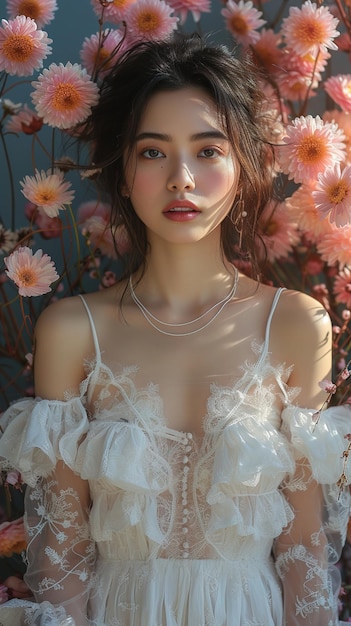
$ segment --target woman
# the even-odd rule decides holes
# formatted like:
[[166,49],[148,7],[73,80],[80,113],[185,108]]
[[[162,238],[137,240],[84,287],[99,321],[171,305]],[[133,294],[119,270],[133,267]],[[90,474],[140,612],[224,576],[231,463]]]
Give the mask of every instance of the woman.
[[[344,541],[348,509],[347,492],[338,493],[336,483],[341,472],[349,414],[346,408],[323,410],[316,425],[314,415],[326,399],[318,383],[331,375],[331,322],[320,304],[305,294],[272,288],[237,271],[233,252],[249,255],[255,270],[256,223],[272,192],[273,165],[264,101],[251,63],[237,60],[225,48],[209,46],[198,37],[177,37],[172,41],[139,45],[124,55],[104,83],[87,131],[92,148],[91,167],[100,168],[99,185],[112,204],[112,229],[124,225],[131,242],[121,281],[102,292],[61,300],[43,312],[36,329],[35,377],[37,399],[20,401],[5,414],[7,429],[0,443],[0,454],[19,470],[28,486],[26,502],[29,544],[27,582],[37,602],[20,605],[30,624],[124,626],[329,626],[337,624],[338,576],[334,565]],[[3,611],[19,610],[10,603]]]

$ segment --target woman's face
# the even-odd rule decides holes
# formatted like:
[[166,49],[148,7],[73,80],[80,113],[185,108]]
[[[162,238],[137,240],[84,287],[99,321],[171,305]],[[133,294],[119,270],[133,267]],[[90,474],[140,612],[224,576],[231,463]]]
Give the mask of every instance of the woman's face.
[[139,126],[135,143],[125,166],[125,187],[135,211],[146,227],[149,243],[161,239],[170,243],[189,243],[199,241],[217,230],[219,235],[219,226],[232,207],[237,191],[240,169],[228,139],[224,131],[214,103],[203,89],[190,87],[178,90],[158,92],[149,100]]

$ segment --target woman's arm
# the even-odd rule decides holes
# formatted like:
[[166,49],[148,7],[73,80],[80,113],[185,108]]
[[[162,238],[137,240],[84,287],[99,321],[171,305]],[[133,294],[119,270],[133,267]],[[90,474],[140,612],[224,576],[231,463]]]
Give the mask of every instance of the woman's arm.
[[[332,565],[337,560],[336,545],[332,545],[332,537],[337,529],[333,520],[334,528],[328,526],[328,515],[337,513],[337,507],[331,511],[330,504],[336,494],[336,486],[321,486],[313,475],[309,461],[297,453],[295,475],[286,482],[283,491],[295,514],[294,520],[276,541],[275,547],[276,567],[283,583],[285,626],[333,626],[338,624],[337,605],[337,578],[333,580]],[[299,407],[320,410],[326,395],[319,386],[320,381],[330,377],[331,361],[331,326],[329,317],[320,304],[304,294],[288,293],[278,319],[278,326],[275,330],[275,340],[284,343],[286,351],[286,362],[295,364],[288,385],[301,389],[296,401]],[[318,437],[318,423],[315,429],[315,437]]]
[[[94,559],[94,549],[89,534],[89,508],[90,504],[88,483],[76,474],[59,459],[51,475],[40,480],[34,488],[26,488],[26,517],[28,540],[28,568],[24,579],[33,592],[37,602],[48,602],[55,607],[64,607],[68,616],[73,617],[77,626],[82,626],[87,623],[87,606]],[[70,405],[63,402],[67,393],[79,396],[79,386],[84,376],[83,359],[92,349],[89,326],[80,300],[73,298],[53,304],[42,314],[36,327],[35,366],[35,388],[37,396],[44,399],[62,402],[62,411],[70,411]]]

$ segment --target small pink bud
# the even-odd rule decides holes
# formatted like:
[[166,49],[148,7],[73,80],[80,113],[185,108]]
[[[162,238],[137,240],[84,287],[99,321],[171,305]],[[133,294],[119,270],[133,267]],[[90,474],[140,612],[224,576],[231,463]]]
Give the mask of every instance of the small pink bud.
[[319,384],[320,388],[327,393],[332,394],[334,394],[335,393],[337,388],[335,384],[332,381],[328,380],[323,380],[319,382]]

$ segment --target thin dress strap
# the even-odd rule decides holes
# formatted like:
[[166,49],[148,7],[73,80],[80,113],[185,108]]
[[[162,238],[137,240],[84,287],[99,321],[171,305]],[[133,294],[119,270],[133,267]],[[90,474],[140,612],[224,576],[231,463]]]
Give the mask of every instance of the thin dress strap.
[[281,294],[286,288],[278,288],[273,299],[269,315],[266,324],[265,339],[261,355],[259,360],[256,367],[259,367],[266,357],[268,352],[269,345],[270,335],[271,322],[277,305]]
[[92,335],[94,343],[95,352],[96,360],[96,369],[100,364],[101,366],[101,352],[97,334],[96,329],[92,315],[89,307],[84,297],[80,294],[79,295],[79,296],[84,306],[89,319],[91,330]]

